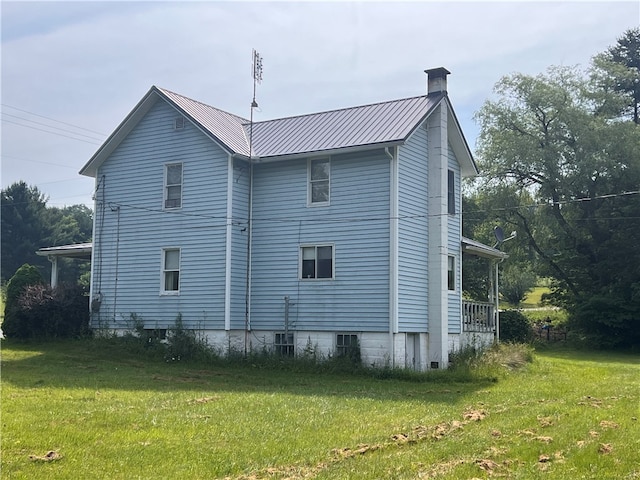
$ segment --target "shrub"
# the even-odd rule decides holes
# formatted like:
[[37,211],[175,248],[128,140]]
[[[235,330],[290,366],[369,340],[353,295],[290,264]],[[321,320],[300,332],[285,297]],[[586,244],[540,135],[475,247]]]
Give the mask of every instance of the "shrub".
[[500,312],[499,317],[500,326],[499,330],[500,334],[500,340],[505,342],[526,343],[532,340],[533,336],[531,326],[526,316],[518,310],[508,310]]
[[67,338],[87,335],[89,331],[89,321],[88,300],[85,288],[74,285],[61,285],[54,288],[50,286],[38,284],[27,286],[19,297],[16,313],[20,328],[16,335],[20,338]]
[[21,320],[19,300],[26,288],[33,285],[43,285],[44,281],[36,266],[27,264],[23,264],[15,273],[7,284],[6,289],[4,320],[2,326],[3,332],[7,337],[24,338],[28,337],[28,327]]

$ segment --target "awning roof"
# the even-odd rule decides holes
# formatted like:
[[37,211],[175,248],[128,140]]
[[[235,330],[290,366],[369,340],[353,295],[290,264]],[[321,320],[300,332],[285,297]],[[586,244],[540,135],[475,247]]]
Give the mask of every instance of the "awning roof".
[[464,253],[468,253],[472,255],[493,259],[504,259],[508,257],[508,254],[497,249],[462,236],[462,248]]
[[92,248],[92,243],[84,243],[40,248],[36,253],[36,255],[50,257],[52,256],[70,258],[75,258],[87,260],[91,260]]

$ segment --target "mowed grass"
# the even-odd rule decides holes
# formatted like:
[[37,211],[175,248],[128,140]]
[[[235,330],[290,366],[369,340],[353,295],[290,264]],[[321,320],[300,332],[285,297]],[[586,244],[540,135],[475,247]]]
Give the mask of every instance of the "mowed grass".
[[2,341],[2,478],[21,479],[269,479],[273,478],[364,479],[466,478],[557,479],[640,479],[640,357],[632,355],[561,350],[537,353],[534,362],[517,371],[502,370],[495,382],[480,374],[475,381],[456,383],[441,375],[406,381],[360,375],[305,373],[247,365],[202,365],[162,362],[133,355],[114,342],[68,341],[51,344],[18,344]]

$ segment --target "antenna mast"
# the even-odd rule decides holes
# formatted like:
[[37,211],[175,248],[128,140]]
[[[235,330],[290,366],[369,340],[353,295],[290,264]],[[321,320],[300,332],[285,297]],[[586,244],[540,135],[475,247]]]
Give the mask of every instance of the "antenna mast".
[[262,58],[257,51],[253,48],[252,56],[253,96],[250,111],[249,142],[249,187],[248,210],[247,233],[247,263],[245,293],[245,340],[244,345],[246,357],[248,346],[248,338],[251,327],[250,311],[251,301],[251,275],[252,253],[252,207],[253,185],[253,152],[252,148],[253,142],[253,119],[254,109],[259,107],[256,101],[256,85],[262,81]]

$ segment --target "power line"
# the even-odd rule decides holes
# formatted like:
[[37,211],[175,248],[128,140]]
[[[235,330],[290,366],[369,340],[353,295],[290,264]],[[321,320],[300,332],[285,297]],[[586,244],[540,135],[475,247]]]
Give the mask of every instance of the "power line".
[[0,155],[1,158],[10,158],[16,160],[36,163],[54,166],[66,168],[70,168],[75,170],[79,170],[77,166],[72,166],[43,161],[27,159],[10,155],[9,155],[4,154]]
[[[97,141],[91,141],[55,132],[27,125],[22,124],[5,119],[2,119],[3,122],[12,124],[28,128],[59,136],[95,145],[101,145],[101,142]],[[55,126],[50,128],[56,128]]]
[[32,112],[13,106],[6,104],[2,103],[1,105],[15,110],[52,121],[59,123],[76,128],[82,130],[103,136],[108,136],[106,134],[92,130],[76,125],[56,119]]
[[82,133],[62,128],[47,124],[48,123],[39,122],[22,117],[17,115],[13,115],[2,111],[2,115],[14,118],[23,121],[29,122],[38,125],[68,133],[86,138],[97,141],[101,141],[101,139],[97,138],[93,135],[89,135]]

